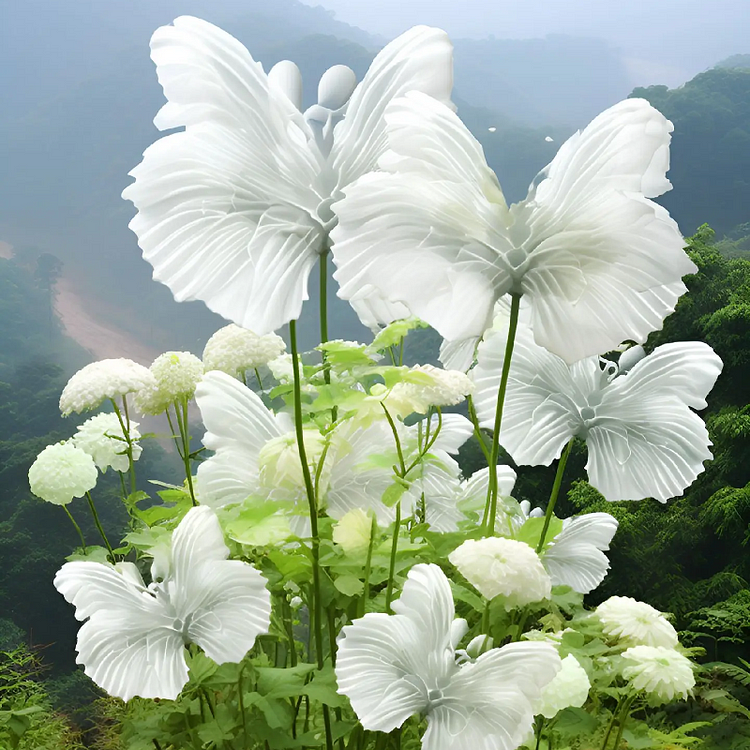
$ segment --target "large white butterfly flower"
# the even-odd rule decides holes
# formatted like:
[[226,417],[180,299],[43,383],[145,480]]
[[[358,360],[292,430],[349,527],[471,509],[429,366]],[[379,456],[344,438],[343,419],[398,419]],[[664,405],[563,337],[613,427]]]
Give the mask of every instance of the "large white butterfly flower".
[[[702,420],[691,409],[706,409],[706,398],[722,368],[722,361],[705,342],[683,342],[661,345],[646,357],[640,346],[622,354],[619,364],[589,357],[571,365],[535,343],[530,328],[521,322],[516,333],[499,441],[519,465],[549,465],[574,435],[586,440],[588,451],[587,469],[589,480],[609,501],[636,500],[652,496],[662,502],[681,494],[703,470],[703,462],[711,457],[709,436]],[[502,327],[490,331],[478,350],[478,365],[472,372],[476,387],[475,404],[482,425],[492,429],[507,336]]]
[[468,628],[466,622],[456,617],[449,581],[437,565],[418,564],[411,569],[399,600],[393,603],[394,615],[369,613],[343,629],[339,638],[336,674],[339,692],[347,696],[362,726],[367,730],[389,732],[400,726],[413,714],[424,714],[429,725],[422,739],[422,750],[513,750],[531,728],[535,706],[539,701],[542,688],[553,679],[562,664],[556,650],[549,644],[521,642],[490,650],[470,662],[457,662],[456,647]]
[[[293,515],[306,516],[308,512],[300,460],[292,421],[287,414],[275,414],[265,406],[259,396],[241,383],[222,372],[210,370],[197,387],[196,398],[206,429],[203,444],[215,453],[197,468],[201,502],[216,507],[242,502],[251,495],[286,501]],[[304,439],[312,476],[319,475],[319,499],[325,501],[329,516],[338,519],[354,508],[374,511],[380,523],[388,524],[395,518],[394,510],[381,502],[382,494],[394,483],[392,465],[398,461],[391,429],[384,417],[365,426],[349,419],[337,427],[327,439],[313,426],[305,427]],[[406,479],[414,482],[414,489],[406,498],[411,504],[420,495],[425,479],[448,472],[458,477],[460,469],[451,457],[473,432],[470,422],[460,415],[443,415],[441,430],[430,451],[431,458],[426,468],[418,467]],[[399,422],[398,427],[406,460],[410,461],[417,447],[417,426],[406,427]],[[319,460],[325,460],[323,470],[317,471]],[[292,530],[302,532],[302,527],[295,523]],[[432,431],[436,430],[437,418],[433,417]]]
[[[297,318],[307,294],[307,277],[319,254],[328,252],[330,230],[337,220],[330,206],[348,183],[374,168],[387,145],[383,112],[388,101],[416,88],[448,104],[452,82],[452,46],[442,30],[419,26],[407,31],[380,51],[359,86],[351,69],[336,65],[321,77],[317,104],[301,113],[301,77],[297,66],[285,60],[266,74],[242,44],[222,30],[200,19],[183,16],[153,33],[150,52],[168,102],[154,120],[160,130],[185,127],[184,131],[164,137],[146,150],[142,163],[131,172],[136,181],[122,193],[140,212],[130,223],[145,257],[154,267],[154,278],[168,286],[178,301],[200,299],[219,314],[262,336]],[[359,306],[363,317],[406,317],[407,311],[370,294],[371,300]]]
[[226,559],[229,555],[218,520],[211,508],[199,507],[189,511],[173,533],[170,570],[166,579],[146,587],[134,563],[121,563],[116,567],[93,562],[79,561],[66,563],[57,573],[53,583],[67,601],[75,606],[77,619],[86,621],[79,630],[77,644],[77,663],[83,664],[85,673],[111,695],[127,700],[134,697],[175,699],[188,679],[184,645],[191,642],[198,644],[209,658],[218,663],[239,662],[252,647],[258,635],[267,632],[270,620],[270,594],[259,571],[245,562]]
[[452,344],[442,357],[447,366],[463,370],[470,364],[475,344],[491,324],[494,303],[508,293],[521,294],[531,300],[535,341],[570,362],[609,350],[627,338],[642,341],[673,310],[679,296],[687,290],[680,278],[697,270],[684,251],[682,237],[666,210],[650,200],[672,187],[666,178],[672,124],[643,99],[628,99],[605,111],[567,141],[533,184],[526,199],[508,208],[494,172],[488,168],[480,145],[450,108],[416,90],[392,102],[385,111],[389,149],[378,162],[383,172],[367,174],[344,190],[346,197],[333,206],[340,220],[332,235],[341,297],[357,300],[364,285],[374,285],[390,302],[402,302]]

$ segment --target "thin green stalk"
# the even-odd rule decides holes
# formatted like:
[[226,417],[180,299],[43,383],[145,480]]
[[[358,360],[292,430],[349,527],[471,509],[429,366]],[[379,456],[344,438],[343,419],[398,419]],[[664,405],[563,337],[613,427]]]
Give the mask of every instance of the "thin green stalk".
[[176,401],[174,403],[175,412],[182,441],[182,457],[184,465],[189,492],[193,506],[197,506],[198,504],[195,494],[192,478],[192,472],[190,462],[190,441],[188,419],[188,405],[187,398],[183,398],[181,403]]
[[395,569],[395,564],[401,519],[401,504],[399,500],[396,506],[396,517],[390,556],[389,571],[389,575],[386,593],[385,607],[388,614],[392,614],[391,606]]
[[373,514],[371,522],[370,536],[369,541],[365,567],[363,593],[358,610],[359,617],[363,617],[366,612],[367,603],[369,600],[370,585],[371,565],[375,536],[377,532],[377,520],[375,515]]
[[474,405],[472,396],[470,394],[467,398],[469,416],[474,428],[474,433],[484,456],[489,466],[490,460],[490,452],[486,445],[485,438],[481,431],[481,429]]
[[485,512],[487,536],[492,536],[494,532],[497,511],[498,489],[497,460],[498,462],[500,444],[499,439],[510,367],[517,328],[520,304],[520,295],[511,294],[511,302],[510,319],[500,384],[498,394],[489,464],[489,486]]
[[83,554],[86,554],[86,545],[84,536],[79,526],[73,517],[71,513],[67,507],[67,505],[62,505],[63,508],[77,532],[81,541],[81,543]]
[[90,493],[87,490],[86,495],[88,502],[91,511],[96,525],[108,550],[112,562],[114,563],[116,560],[114,553],[101,524]]
[[[136,484],[135,467],[133,457],[133,443],[130,434],[130,420],[127,408],[127,401],[124,395],[122,398],[123,408],[122,413],[114,399],[110,399],[115,413],[122,429],[126,444],[126,453],[129,463],[129,473],[130,477],[131,493],[136,492]],[[125,414],[125,419],[123,419],[123,413]]]
[[543,717],[539,716],[536,720],[535,732],[536,736],[536,741],[535,750],[540,750],[541,745],[542,735],[544,725],[544,721]]
[[[309,507],[312,543],[314,618],[316,655],[318,669],[322,671],[324,664],[322,633],[322,611],[320,573],[320,541],[318,529],[317,507],[314,488],[306,453],[302,420],[301,387],[296,334],[296,321],[290,321],[289,326],[294,382],[294,416],[296,437],[303,476]],[[326,749],[332,750],[332,738],[329,707],[323,704],[324,723],[326,732]]]
[[404,478],[407,473],[404,457],[400,440],[396,426],[394,421],[384,404],[380,403],[383,409],[392,431],[396,446],[401,472],[401,477]]
[[632,705],[637,696],[633,695],[626,699],[620,713],[618,732],[617,733],[613,750],[618,750],[624,731],[625,727]]
[[566,464],[571,451],[574,439],[572,437],[563,451],[558,463],[555,479],[545,514],[545,519],[540,538],[535,551],[538,553],[543,549],[546,536],[562,482],[563,477]]
[[[319,268],[319,283],[320,301],[319,305],[320,325],[320,343],[323,344],[328,341],[327,296],[327,262],[328,250],[320,255]],[[330,371],[325,371],[326,383],[330,383]]]
[[254,369],[254,373],[260,390],[262,391],[263,389],[263,385],[260,373],[257,367],[255,368]]
[[291,607],[284,597],[282,600],[282,614],[285,631],[288,638],[291,666],[296,668],[297,662],[296,646],[293,631]]
[[238,699],[242,722],[244,741],[244,745],[247,746],[248,742],[246,719],[244,701],[242,679],[244,670],[244,666],[240,671],[238,678]]
[[[182,450],[180,443],[178,439],[178,431],[174,427],[169,410],[169,406],[166,407],[165,413],[167,417],[170,429],[171,435],[175,444],[176,449],[180,458],[180,459],[184,461]],[[175,413],[176,411],[176,405],[175,407]]]

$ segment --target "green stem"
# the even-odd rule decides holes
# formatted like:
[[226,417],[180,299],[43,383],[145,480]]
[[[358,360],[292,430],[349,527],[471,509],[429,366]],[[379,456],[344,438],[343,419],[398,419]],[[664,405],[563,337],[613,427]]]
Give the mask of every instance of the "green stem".
[[91,496],[90,492],[86,492],[86,497],[96,525],[108,550],[112,563],[117,562],[111,546],[101,524]]
[[[315,492],[305,450],[302,419],[301,386],[297,346],[296,321],[290,321],[289,325],[291,353],[293,370],[294,412],[295,430],[300,460],[309,508],[312,544],[314,617],[315,640],[317,664],[319,670],[323,670],[324,664],[322,633],[322,612],[320,572],[320,543]],[[323,712],[326,735],[326,749],[332,750],[332,738],[329,707],[323,704]]]
[[401,472],[401,477],[405,478],[407,471],[401,444],[397,429],[394,421],[387,409],[385,405],[381,403],[383,409],[393,434],[398,455]]
[[82,550],[84,555],[86,554],[86,545],[84,536],[79,526],[68,509],[66,505],[62,505],[63,508],[76,530],[78,534],[81,541]]
[[[319,284],[320,300],[319,304],[320,326],[320,343],[324,345],[328,340],[327,298],[327,263],[328,249],[326,252],[320,255],[319,270]],[[330,383],[330,373],[326,371],[326,382]]]
[[[166,407],[165,413],[167,417],[170,429],[171,435],[175,444],[176,449],[181,460],[184,461],[182,450],[180,443],[178,439],[178,431],[174,427],[169,410],[169,406]],[[175,413],[176,411],[176,405],[175,407]]]
[[474,433],[487,463],[489,467],[490,461],[490,452],[486,445],[485,438],[481,431],[481,429],[474,405],[472,396],[470,394],[467,398],[469,416],[474,428]]
[[513,350],[517,329],[520,305],[520,295],[512,294],[509,327],[507,338],[500,384],[498,392],[492,442],[489,461],[489,484],[487,501],[485,511],[487,536],[493,536],[496,520],[498,493],[498,482],[497,465],[500,445],[499,440],[506,392]]
[[395,564],[401,519],[401,505],[400,499],[396,506],[396,517],[390,556],[389,571],[389,575],[386,593],[385,607],[388,614],[392,614],[391,606],[395,569]]
[[535,750],[540,750],[542,737],[542,733],[544,724],[544,720],[540,715],[536,721],[535,731],[536,735],[536,741]]
[[289,649],[291,666],[296,668],[297,662],[296,644],[294,639],[291,608],[285,598],[282,598],[282,613],[284,625],[289,644]]
[[377,517],[373,515],[371,522],[370,536],[366,560],[364,575],[363,595],[359,607],[359,617],[363,617],[366,612],[367,604],[369,598],[372,555],[373,551],[375,536],[377,532]]
[[[123,408],[122,413],[113,399],[110,400],[121,427],[126,443],[126,453],[129,463],[129,473],[130,477],[131,493],[136,492],[136,482],[135,469],[133,457],[133,443],[130,434],[130,420],[127,408],[127,401],[124,395],[122,398]],[[123,412],[125,415],[125,419],[123,419]]]
[[262,391],[263,389],[263,385],[260,373],[257,367],[255,368],[254,369],[254,373],[260,390]]
[[632,705],[637,696],[633,695],[626,699],[620,712],[618,732],[617,733],[613,750],[618,750],[624,731],[625,727]]
[[248,742],[246,719],[244,702],[242,678],[243,676],[244,666],[240,671],[238,678],[238,699],[242,722],[244,741],[244,745],[247,746]]
[[563,477],[566,464],[575,438],[571,438],[564,450],[558,463],[555,479],[545,514],[545,519],[539,541],[536,548],[536,552],[540,553],[544,546],[546,536],[551,520],[554,508],[557,500]]
[[198,505],[194,490],[190,460],[190,440],[188,420],[188,405],[187,398],[183,398],[181,403],[176,401],[174,402],[174,406],[181,438],[182,440],[182,455],[189,492],[193,506]]

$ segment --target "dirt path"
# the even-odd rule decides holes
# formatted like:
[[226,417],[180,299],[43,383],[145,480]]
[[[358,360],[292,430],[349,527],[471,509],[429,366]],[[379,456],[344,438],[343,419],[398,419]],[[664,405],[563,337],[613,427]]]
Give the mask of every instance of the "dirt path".
[[56,284],[55,310],[62,324],[65,334],[91,353],[94,360],[123,357],[131,359],[148,367],[161,352],[140,342],[131,334],[115,327],[101,322],[97,319],[96,312],[88,307],[77,291],[74,283],[70,278],[62,277]]

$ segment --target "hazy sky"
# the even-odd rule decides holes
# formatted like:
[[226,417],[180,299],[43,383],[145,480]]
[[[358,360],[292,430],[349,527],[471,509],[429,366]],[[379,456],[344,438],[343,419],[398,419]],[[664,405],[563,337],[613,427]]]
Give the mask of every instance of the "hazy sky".
[[750,0],[302,0],[310,5],[320,5],[335,12],[338,19],[389,38],[417,23],[441,26],[452,36],[482,38],[492,34],[499,38],[531,38],[554,33],[603,37],[620,49],[636,81],[642,85],[657,83],[677,85],[731,54],[750,53]]

